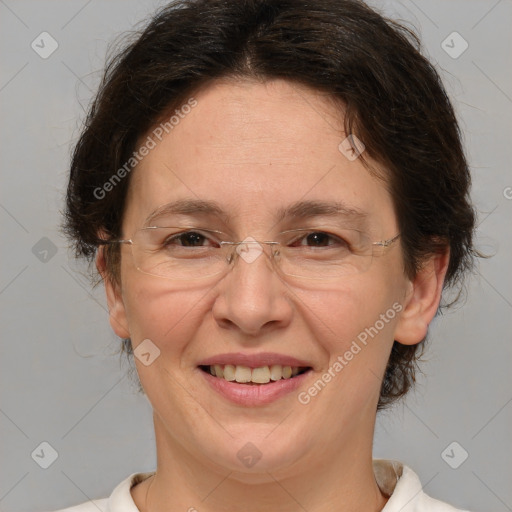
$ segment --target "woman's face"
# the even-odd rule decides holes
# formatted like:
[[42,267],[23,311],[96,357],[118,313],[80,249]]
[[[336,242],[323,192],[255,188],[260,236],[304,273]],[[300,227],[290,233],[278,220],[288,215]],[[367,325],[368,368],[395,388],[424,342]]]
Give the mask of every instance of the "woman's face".
[[[255,259],[239,257],[229,272],[220,277],[178,282],[145,274],[135,268],[128,245],[122,245],[121,284],[119,289],[107,283],[112,325],[118,335],[131,338],[134,349],[147,355],[134,358],[142,385],[154,409],[158,451],[180,450],[214,468],[239,472],[241,479],[267,471],[286,475],[306,466],[311,469],[336,456],[356,450],[370,453],[376,407],[386,363],[413,287],[404,274],[399,240],[375,257],[366,272],[318,281],[281,276],[273,270],[267,249]],[[123,238],[130,238],[156,209],[179,200],[214,202],[219,211],[200,210],[151,218],[150,225],[189,225],[227,232],[232,240],[272,240],[283,230],[327,225],[352,226],[365,231],[374,242],[389,239],[398,233],[397,220],[385,182],[370,175],[359,159],[348,158],[338,147],[346,136],[332,103],[318,93],[285,81],[278,80],[264,83],[218,81],[194,96],[197,105],[180,111],[179,122],[147,154],[132,173],[123,226]],[[235,383],[206,373],[201,366],[216,362],[256,368],[265,381],[266,366],[277,365],[310,368],[304,374],[263,384]],[[311,202],[344,205],[337,216],[312,210]],[[303,201],[306,206],[278,215]],[[247,370],[236,370],[242,377]]]

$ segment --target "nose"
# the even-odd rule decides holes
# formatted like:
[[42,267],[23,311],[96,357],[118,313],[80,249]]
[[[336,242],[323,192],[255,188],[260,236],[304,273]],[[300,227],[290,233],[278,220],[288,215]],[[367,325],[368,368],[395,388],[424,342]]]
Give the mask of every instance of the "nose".
[[222,328],[238,330],[242,333],[251,336],[257,336],[288,325],[292,319],[293,310],[287,285],[275,271],[271,259],[272,245],[260,244],[253,239],[249,237],[242,244],[235,246],[232,255],[232,263],[233,267],[218,284],[218,295],[214,303],[212,311],[215,319]]

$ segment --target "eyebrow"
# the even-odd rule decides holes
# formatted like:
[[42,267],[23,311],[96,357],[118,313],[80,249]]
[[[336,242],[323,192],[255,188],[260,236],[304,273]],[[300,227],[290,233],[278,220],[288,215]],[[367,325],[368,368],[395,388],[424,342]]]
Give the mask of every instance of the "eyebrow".
[[363,220],[367,217],[366,213],[359,209],[348,206],[341,202],[336,201],[332,202],[327,202],[315,200],[298,201],[284,208],[280,208],[277,213],[277,221],[282,221],[289,218],[294,219],[302,219],[319,216],[336,217],[341,217],[353,220]]
[[[321,216],[342,218],[355,221],[363,221],[368,215],[361,210],[347,205],[339,201],[329,202],[314,200],[298,201],[286,207],[279,208],[276,213],[276,221],[281,222],[288,219],[304,219]],[[145,223],[146,226],[157,218],[172,214],[176,215],[219,216],[224,222],[229,223],[229,216],[221,206],[215,201],[195,199],[181,199],[169,203],[160,207],[155,210],[146,218]]]
[[148,216],[145,221],[145,226],[157,218],[160,217],[173,214],[178,215],[217,215],[224,219],[228,216],[227,215],[219,204],[213,201],[194,199],[180,199],[159,207],[150,214]]

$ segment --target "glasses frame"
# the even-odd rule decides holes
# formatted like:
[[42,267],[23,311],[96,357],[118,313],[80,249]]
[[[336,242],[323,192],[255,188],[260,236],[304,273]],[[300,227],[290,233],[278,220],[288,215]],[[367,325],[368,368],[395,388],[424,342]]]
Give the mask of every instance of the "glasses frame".
[[[206,228],[200,228],[196,226],[147,226],[138,229],[132,237],[128,239],[100,239],[99,242],[102,245],[124,244],[134,246],[138,245],[131,239],[136,237],[138,232],[155,229],[166,229],[195,230],[214,234],[227,236],[227,234],[219,230],[215,230]],[[268,241],[248,240],[246,239],[241,241],[222,241],[218,242],[221,247],[228,246],[233,249],[227,254],[226,260],[227,264],[226,269],[227,271],[234,260],[237,247],[248,244],[254,244],[271,246],[282,245],[281,242],[273,241]],[[132,249],[132,260],[137,270],[141,273],[162,279],[180,281],[190,281],[199,279],[203,279],[223,274],[223,271],[207,275],[194,278],[176,278],[163,276],[144,271],[137,265],[134,254]],[[307,277],[284,272],[276,261],[275,256],[279,255],[279,251],[272,250],[270,258],[272,265],[276,271],[288,276],[295,277],[302,279],[321,280],[327,280],[323,277]],[[371,242],[372,248],[371,258],[373,262],[373,246],[385,248],[389,247],[400,237],[400,233],[397,234],[391,238],[383,240]],[[312,228],[301,228],[286,230],[279,233],[279,235],[294,232],[308,231],[311,232],[324,232],[325,228],[310,227]]]

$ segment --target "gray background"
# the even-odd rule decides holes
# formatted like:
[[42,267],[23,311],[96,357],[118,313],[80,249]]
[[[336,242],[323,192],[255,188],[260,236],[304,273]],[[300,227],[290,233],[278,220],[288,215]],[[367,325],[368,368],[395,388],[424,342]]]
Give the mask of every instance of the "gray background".
[[[130,473],[155,469],[155,453],[150,404],[126,374],[128,367],[116,354],[119,344],[109,326],[102,286],[92,291],[81,265],[73,261],[58,230],[70,150],[77,138],[84,111],[98,82],[108,43],[152,12],[161,1],[26,1],[0,0],[1,75],[0,96],[2,131],[0,213],[1,230],[0,307],[2,333],[0,384],[0,427],[1,437],[0,510],[13,512],[50,510],[105,496]],[[419,0],[374,2],[393,18],[407,20],[419,30],[426,52],[440,70],[460,116],[474,178],[473,197],[479,211],[479,245],[496,256],[481,263],[468,288],[468,298],[463,306],[435,319],[432,326],[430,348],[416,392],[404,403],[379,416],[375,440],[375,456],[402,460],[418,472],[426,492],[462,508],[501,511],[512,510],[512,415],[511,356],[512,278],[511,267],[512,159],[512,89],[511,40],[512,2],[505,0]],[[43,30],[50,33],[60,46],[44,60],[30,46]],[[40,467],[30,455],[46,440],[59,456],[47,470]],[[447,54],[441,43],[455,30],[470,44],[457,59]],[[452,466],[460,462],[465,450],[470,456],[455,470],[440,455],[454,441],[460,444],[448,452]],[[461,49],[461,39],[447,39],[452,53]]]

